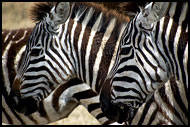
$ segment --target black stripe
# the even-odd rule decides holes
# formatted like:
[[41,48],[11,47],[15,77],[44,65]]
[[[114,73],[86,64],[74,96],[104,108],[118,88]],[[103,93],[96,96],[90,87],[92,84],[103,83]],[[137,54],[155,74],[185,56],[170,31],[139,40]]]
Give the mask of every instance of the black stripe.
[[[92,28],[94,25],[97,19],[101,12],[97,10],[96,10],[93,14],[89,21],[87,25],[89,28]],[[90,8],[89,7],[89,9],[90,9]]]
[[141,98],[133,96],[134,95],[126,95],[124,96],[117,96],[116,99],[124,99],[129,100],[127,99],[131,100],[129,99],[137,100],[141,101]]
[[[139,45],[139,42],[135,40],[137,39],[135,39],[140,30],[137,29],[136,22],[136,17],[133,21],[133,26],[132,27],[133,31],[132,32],[134,31],[134,33],[132,33],[132,35],[131,40],[130,40],[132,45],[136,48],[140,48],[138,47],[136,47],[134,46]],[[138,38],[139,38],[139,37],[138,36]],[[136,43],[137,43],[137,44],[136,45]]]
[[141,94],[137,89],[133,88],[125,88],[118,86],[114,86],[113,89],[118,92],[125,92],[126,93],[131,91],[139,95],[142,100],[143,98]]
[[86,28],[84,34],[83,41],[82,39],[81,52],[81,60],[82,68],[83,76],[82,74],[84,82],[86,82],[86,74],[85,61],[86,61],[85,58],[87,46],[90,34],[90,29],[88,28]]
[[79,101],[82,99],[86,99],[97,96],[97,94],[93,91],[90,89],[91,90],[82,91],[74,94],[73,97],[77,99]]
[[100,108],[100,103],[92,103],[94,104],[89,104],[88,107],[88,111],[91,112],[99,108]]
[[99,113],[96,117],[97,120],[104,117],[106,116],[102,113]]
[[[66,58],[69,62],[71,64],[72,68],[75,68],[74,65],[73,65],[74,63],[71,62],[71,60],[70,60],[71,58],[70,59],[68,55],[65,55]],[[63,47],[61,46],[61,50],[63,54],[69,54],[69,52],[64,50]],[[68,49],[68,46],[67,46],[67,36],[66,35],[64,35],[65,36],[65,42],[61,42],[61,43],[65,43],[66,46],[66,49]],[[62,44],[61,44],[62,45]]]

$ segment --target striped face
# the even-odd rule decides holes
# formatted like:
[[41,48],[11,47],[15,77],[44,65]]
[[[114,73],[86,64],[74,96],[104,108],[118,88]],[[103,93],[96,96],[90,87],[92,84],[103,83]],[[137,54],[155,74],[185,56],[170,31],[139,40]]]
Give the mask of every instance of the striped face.
[[[121,111],[120,116],[126,116],[126,121],[130,120],[134,116],[135,112],[139,107],[143,103],[148,100],[154,91],[159,88],[168,80],[169,76],[167,68],[167,63],[163,60],[162,55],[158,52],[161,52],[154,42],[154,40],[151,36],[155,29],[155,21],[158,21],[161,15],[151,16],[154,14],[162,14],[166,12],[155,13],[152,14],[151,9],[154,13],[154,8],[160,3],[154,4],[152,3],[146,6],[144,10],[141,10],[141,13],[137,14],[133,20],[129,23],[123,35],[120,43],[120,47],[119,51],[117,55],[117,60],[111,71],[110,78],[110,90],[111,97],[108,99],[102,95],[101,101],[104,102],[104,98],[112,103],[114,108],[116,104],[120,107]],[[105,112],[109,112],[109,105],[107,110],[104,106],[103,108]],[[120,117],[116,116],[112,116],[115,117]],[[105,103],[102,104],[106,105]],[[106,93],[101,93],[104,94]]]
[[[30,114],[34,112],[38,109],[40,101],[41,101],[45,98],[54,90],[56,85],[63,84],[70,79],[71,73],[73,73],[71,68],[66,68],[69,66],[61,66],[62,62],[60,59],[59,51],[61,53],[64,47],[58,47],[61,45],[58,45],[59,40],[58,36],[59,26],[57,25],[59,22],[62,23],[68,18],[68,14],[62,15],[62,12],[60,12],[60,6],[70,6],[68,3],[54,7],[49,14],[47,14],[46,18],[38,23],[35,26],[27,44],[24,58],[16,76],[12,87],[10,95],[13,99],[13,104],[16,110],[25,114],[26,115]],[[64,18],[61,22],[57,15],[61,16]],[[66,18],[63,16],[67,16]]]

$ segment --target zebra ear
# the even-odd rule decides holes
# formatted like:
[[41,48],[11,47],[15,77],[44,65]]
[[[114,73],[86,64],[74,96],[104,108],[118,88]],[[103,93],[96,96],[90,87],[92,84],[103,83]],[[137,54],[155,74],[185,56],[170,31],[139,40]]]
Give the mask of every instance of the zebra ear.
[[69,2],[58,2],[55,6],[51,11],[49,15],[49,19],[48,22],[52,27],[52,28],[56,27],[61,24],[65,23],[67,19],[68,19],[71,12],[71,6]]
[[156,3],[151,2],[151,3],[147,5],[144,9],[140,9],[141,11],[138,16],[137,19],[137,24],[138,22],[140,26],[138,26],[147,30],[151,30],[152,28],[152,24],[158,21],[164,16],[165,16],[168,10],[169,6],[169,2],[154,2]]
[[153,12],[152,13],[156,14],[157,16],[155,20],[155,21],[159,21],[163,16],[165,16],[167,11],[169,7],[169,2],[156,2],[153,4],[152,2],[153,6],[152,4],[152,9],[149,10]]

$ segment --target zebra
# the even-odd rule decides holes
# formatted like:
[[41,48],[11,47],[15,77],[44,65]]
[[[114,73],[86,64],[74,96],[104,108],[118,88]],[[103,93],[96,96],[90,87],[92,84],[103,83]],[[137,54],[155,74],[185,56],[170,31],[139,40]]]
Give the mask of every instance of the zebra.
[[[188,73],[187,69],[188,59],[188,15],[188,2],[181,3],[173,2],[171,3],[150,3],[136,15],[134,19],[128,24],[127,28],[122,36],[122,38],[115,63],[105,83],[100,96],[101,108],[108,118],[112,119],[116,119],[119,121],[126,121],[130,122],[138,108],[143,103],[148,101],[151,97],[156,89],[162,87],[165,82],[172,78],[176,81],[178,91],[172,95],[177,98],[175,98],[167,103],[173,108],[169,110],[167,116],[173,123],[180,124],[188,124],[188,103],[187,99],[188,79]],[[120,107],[117,113],[111,111],[116,108]],[[180,111],[177,116],[172,113]],[[169,93],[167,97],[169,99]]]
[[[81,15],[81,17],[80,18],[84,18],[85,19],[85,15]],[[36,51],[33,51],[33,52],[36,55]],[[66,46],[70,47],[71,45],[66,45]],[[69,21],[66,21],[66,23],[65,24],[67,24]],[[88,10],[88,9],[85,9],[85,11]],[[69,37],[67,37],[69,41]],[[58,4],[58,6],[60,5]],[[83,14],[85,14],[84,12]],[[53,23],[52,25],[54,25]],[[81,8],[84,9],[84,8]],[[64,32],[64,31],[61,31]],[[109,53],[109,50],[108,50]],[[113,56],[114,56],[115,54]],[[84,7],[84,6],[83,7]],[[90,9],[89,9],[90,10]],[[81,10],[82,11],[82,10]],[[66,13],[65,13],[66,14]],[[88,14],[88,13],[87,13]],[[71,28],[70,29],[71,29]],[[68,51],[69,52],[69,51]],[[72,54],[71,54],[72,55]],[[22,66],[21,67],[22,67]],[[111,67],[110,68],[111,68]]]
[[[61,85],[52,92],[46,99],[41,102],[39,106],[39,110],[34,113],[30,115],[26,116],[15,111],[12,106],[10,102],[10,97],[8,96],[10,92],[11,86],[10,84],[12,84],[15,76],[23,58],[27,40],[29,36],[32,31],[32,28],[24,28],[26,29],[12,30],[3,30],[2,33],[2,77],[3,81],[2,92],[2,122],[8,124],[12,124],[16,125],[23,124],[30,124],[28,125],[35,124],[48,124],[67,117],[79,104],[83,105],[101,124],[116,124],[106,118],[101,112],[100,107],[98,96],[95,92],[91,91],[88,85],[85,84],[81,81],[77,79],[72,79],[67,84]],[[88,94],[87,98],[80,99],[80,95],[85,93]]]

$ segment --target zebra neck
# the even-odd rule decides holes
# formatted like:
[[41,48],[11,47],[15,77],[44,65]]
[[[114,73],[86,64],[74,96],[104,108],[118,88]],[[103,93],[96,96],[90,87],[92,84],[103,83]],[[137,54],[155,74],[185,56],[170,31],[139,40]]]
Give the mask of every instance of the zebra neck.
[[67,35],[61,39],[61,43],[63,43],[67,49],[70,59],[73,63],[75,67],[77,77],[83,81],[91,86],[94,91],[99,91],[100,87],[96,87],[103,82],[101,79],[105,79],[107,77],[107,73],[109,72],[113,65],[113,61],[115,61],[115,55],[117,51],[121,36],[126,26],[127,22],[126,20],[117,17],[112,13],[106,14],[102,11],[99,10],[95,7],[91,5],[85,4],[75,4],[73,7],[71,17],[64,25],[63,31],[63,35]]
[[177,24],[173,19],[168,17],[164,17],[157,23],[156,27],[155,38],[155,42],[160,50],[160,54],[161,54],[163,59],[165,60],[168,65],[170,77],[175,77],[175,79],[180,80],[183,84],[187,84],[187,70],[188,52],[187,54],[188,46],[188,37],[187,35],[188,33],[184,27],[183,29],[183,26]]

